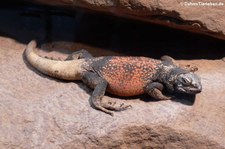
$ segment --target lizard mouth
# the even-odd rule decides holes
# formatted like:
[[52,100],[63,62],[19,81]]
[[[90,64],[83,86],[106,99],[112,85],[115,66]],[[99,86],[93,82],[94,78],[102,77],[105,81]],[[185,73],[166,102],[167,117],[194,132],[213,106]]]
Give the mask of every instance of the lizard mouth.
[[192,94],[196,94],[201,92],[202,91],[202,87],[200,86],[194,88],[192,87],[181,87],[177,88],[179,92],[183,93]]

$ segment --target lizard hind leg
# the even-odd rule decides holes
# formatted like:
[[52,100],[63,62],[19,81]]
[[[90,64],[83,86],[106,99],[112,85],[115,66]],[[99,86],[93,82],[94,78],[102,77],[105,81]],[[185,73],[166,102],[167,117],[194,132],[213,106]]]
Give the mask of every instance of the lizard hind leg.
[[67,57],[66,60],[71,60],[85,58],[92,58],[93,56],[86,50],[82,49],[78,51],[76,51],[74,52]]
[[112,116],[113,116],[113,112],[107,109],[103,106],[102,99],[105,93],[107,86],[108,83],[102,78],[100,77],[96,74],[92,72],[86,72],[83,77],[82,80],[83,82],[91,88],[95,89],[94,90],[90,98],[89,97],[89,101],[91,105],[91,106],[108,114]]

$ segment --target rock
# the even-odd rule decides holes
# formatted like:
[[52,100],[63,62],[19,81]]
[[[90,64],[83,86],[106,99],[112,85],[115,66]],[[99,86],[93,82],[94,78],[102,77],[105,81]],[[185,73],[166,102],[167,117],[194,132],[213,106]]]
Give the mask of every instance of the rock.
[[37,2],[45,4],[55,5],[68,6],[72,8],[83,8],[100,12],[108,13],[119,16],[135,19],[142,20],[167,26],[192,32],[196,32],[206,34],[221,39],[225,39],[225,22],[224,18],[225,12],[225,2],[224,0],[213,2],[206,2],[194,1],[196,2],[181,0],[176,1],[172,0],[159,0],[155,1],[143,0],[121,0],[117,1],[113,0],[60,0],[51,0],[47,1],[43,0],[33,0],[33,2]]
[[223,57],[222,60],[223,61],[225,62],[225,57]]
[[142,96],[133,98],[126,100],[117,97],[105,96],[103,100],[117,101],[118,105],[119,103],[131,104],[134,108],[120,112],[116,112],[114,118],[90,107],[88,99],[92,91],[80,82],[66,82],[50,78],[38,72],[29,65],[23,57],[23,53],[25,45],[18,43],[10,39],[0,38],[0,98],[0,148],[72,148],[157,148],[211,148],[216,149],[225,148],[225,107],[225,80],[224,75],[225,71],[224,62],[220,60],[206,60],[178,61],[182,65],[190,64],[192,66],[196,65],[198,68],[198,74],[202,77],[203,92],[197,95],[195,100],[193,96],[178,96],[178,99],[174,101],[150,101],[148,96]]

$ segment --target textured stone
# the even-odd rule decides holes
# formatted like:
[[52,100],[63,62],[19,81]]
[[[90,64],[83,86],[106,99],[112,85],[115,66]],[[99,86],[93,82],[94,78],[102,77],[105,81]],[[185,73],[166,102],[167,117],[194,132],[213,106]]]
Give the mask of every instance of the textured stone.
[[131,104],[134,108],[120,112],[116,112],[114,118],[90,107],[88,99],[92,91],[80,82],[66,82],[59,80],[53,79],[39,73],[30,66],[23,57],[24,45],[17,43],[12,40],[4,38],[0,38],[0,115],[0,148],[46,148],[50,149],[63,148],[145,148],[197,148],[211,148],[216,149],[221,148],[225,148],[225,99],[225,80],[224,76],[225,72],[225,62],[221,60],[206,60],[178,61],[182,65],[190,64],[195,65],[199,68],[198,73],[202,78],[203,92],[194,98],[187,96],[178,96],[178,99],[174,101],[153,101],[147,96],[136,97],[126,100],[117,97],[105,96],[103,100],[117,101],[118,104],[123,102],[127,104]]
[[41,0],[33,0],[33,2],[37,2],[46,4],[68,6],[72,8],[83,8],[96,11],[101,12],[109,13],[114,15],[126,17],[151,22],[168,26],[179,29],[187,30],[193,32],[197,32],[213,36],[221,39],[225,39],[225,18],[224,20],[225,12],[225,1],[223,0],[218,1],[198,0],[188,1],[190,0],[153,0],[155,1],[147,0],[78,0],[47,0],[49,1]]

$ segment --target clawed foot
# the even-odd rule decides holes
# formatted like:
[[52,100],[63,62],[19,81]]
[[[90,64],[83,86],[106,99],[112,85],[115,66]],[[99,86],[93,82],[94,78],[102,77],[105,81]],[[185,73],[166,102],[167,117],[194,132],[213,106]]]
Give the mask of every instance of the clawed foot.
[[123,103],[119,105],[121,106],[115,106],[116,102],[111,103],[113,102],[109,102],[107,103],[101,103],[101,106],[96,106],[96,108],[112,116],[114,116],[113,110],[114,111],[122,111],[132,107],[131,105],[126,105]]
[[115,102],[111,103],[113,102],[110,102],[106,103],[102,103],[102,106],[97,108],[108,114],[112,116],[114,116],[114,113],[111,111],[122,111],[132,107],[131,105],[126,105],[123,103],[119,105],[121,106],[113,106],[117,103]]
[[123,110],[125,110],[129,108],[133,108],[132,107],[131,105],[125,105],[123,102],[121,105],[120,103],[120,108]]
[[126,105],[123,103],[119,105],[121,106],[115,106],[116,104],[116,102],[111,103],[113,102],[107,102],[109,103],[104,103],[102,106],[107,109],[115,111],[121,111],[125,110],[129,108],[133,108],[132,107],[131,105]]

